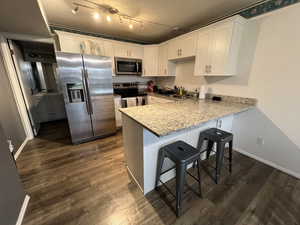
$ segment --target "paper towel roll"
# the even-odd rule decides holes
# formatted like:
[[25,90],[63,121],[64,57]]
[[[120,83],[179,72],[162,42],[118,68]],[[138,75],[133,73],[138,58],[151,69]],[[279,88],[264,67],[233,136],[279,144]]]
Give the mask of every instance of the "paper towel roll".
[[200,88],[199,99],[205,99],[207,91],[207,87],[204,85],[203,84]]

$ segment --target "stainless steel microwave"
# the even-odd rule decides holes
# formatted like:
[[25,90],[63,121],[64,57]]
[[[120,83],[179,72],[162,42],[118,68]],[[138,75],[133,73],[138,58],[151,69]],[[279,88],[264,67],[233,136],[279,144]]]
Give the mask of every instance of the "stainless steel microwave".
[[125,58],[115,57],[115,74],[118,75],[142,75],[142,61],[141,59],[137,59]]

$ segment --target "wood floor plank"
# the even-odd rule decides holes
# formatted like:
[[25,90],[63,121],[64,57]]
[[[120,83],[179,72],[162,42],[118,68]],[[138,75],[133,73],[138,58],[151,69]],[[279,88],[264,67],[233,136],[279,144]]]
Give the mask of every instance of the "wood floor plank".
[[[234,152],[233,174],[229,174],[225,166],[222,170],[221,182],[217,186],[207,174],[202,171],[203,195],[202,199],[189,189],[185,190],[183,205],[183,215],[178,219],[165,200],[169,201],[174,207],[174,198],[164,190],[154,191],[145,196],[141,193],[139,189],[131,180],[126,170],[125,166],[122,137],[121,131],[114,136],[78,145],[71,145],[67,124],[64,120],[59,122],[44,124],[41,128],[40,135],[26,145],[17,162],[19,172],[27,193],[31,196],[28,209],[25,216],[23,225],[175,225],[278,225],[300,225],[300,184],[299,180],[252,159]],[[187,177],[187,181],[191,187],[197,189],[197,184],[191,179]],[[175,179],[167,183],[174,192],[175,186]],[[191,169],[191,173],[196,172]]]

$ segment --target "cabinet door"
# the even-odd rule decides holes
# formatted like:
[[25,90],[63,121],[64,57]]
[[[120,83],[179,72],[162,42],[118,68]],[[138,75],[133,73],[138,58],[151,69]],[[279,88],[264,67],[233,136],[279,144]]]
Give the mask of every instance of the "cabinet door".
[[195,56],[196,52],[197,40],[197,33],[193,33],[186,35],[180,39],[179,44],[179,57],[182,58],[190,57]]
[[143,75],[146,76],[150,76],[157,75],[158,73],[158,47],[156,46],[148,46],[144,48],[143,66]]
[[200,31],[198,34],[197,48],[196,53],[196,58],[195,63],[194,74],[195,76],[199,76],[208,74],[209,70],[209,66],[211,63],[211,51],[212,39],[211,41],[212,34],[211,30],[203,30],[205,31]]
[[169,60],[180,58],[180,49],[182,44],[182,40],[178,39],[174,39],[170,41],[168,47],[168,59],[171,59]]
[[168,74],[168,44],[164,44],[159,47],[159,75],[163,76],[167,76]]
[[74,53],[81,53],[81,49],[80,45],[82,40],[76,38],[68,35],[59,35],[60,50],[63,52]]
[[112,57],[114,56],[113,51],[113,47],[111,42],[107,41],[103,41],[103,46],[104,56]]
[[105,56],[104,45],[103,41],[101,40],[89,40],[87,41],[90,49],[90,54],[92,55]]
[[116,43],[114,43],[113,46],[114,52],[114,56],[119,57],[128,57],[128,50],[127,46],[122,44]]
[[233,25],[232,23],[228,23],[218,26],[213,29],[213,40],[211,52],[211,65],[210,69],[209,74],[218,75],[222,75],[226,73],[226,69],[228,60],[232,37]]
[[128,56],[130,58],[143,59],[143,47],[139,46],[130,46],[130,44],[127,48]]

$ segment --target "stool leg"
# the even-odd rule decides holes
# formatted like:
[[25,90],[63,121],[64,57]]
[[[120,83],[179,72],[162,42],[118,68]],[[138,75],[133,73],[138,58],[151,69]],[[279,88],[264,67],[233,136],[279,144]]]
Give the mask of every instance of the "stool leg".
[[232,173],[232,157],[233,145],[233,141],[230,141],[229,144],[229,172]]
[[200,134],[198,141],[197,148],[200,152],[201,150],[201,149],[203,145],[205,138],[204,139],[203,135]]
[[200,165],[200,159],[198,159],[197,162],[197,167],[198,179],[199,193],[201,198],[202,198],[202,194],[201,181]]
[[184,164],[177,164],[176,167],[176,214],[178,218],[181,214],[181,209],[182,195],[185,182],[186,165]]
[[157,189],[159,183],[161,171],[163,165],[164,159],[164,154],[163,150],[159,150],[158,156],[157,167],[156,174],[156,178],[155,189]]
[[211,152],[213,147],[214,143],[213,141],[208,140],[207,150],[206,155],[206,160],[209,159],[210,155]]
[[216,170],[215,179],[215,183],[218,184],[219,178],[221,171],[224,155],[224,151],[225,143],[219,142],[217,144],[216,161]]

